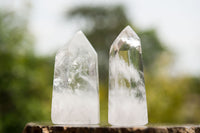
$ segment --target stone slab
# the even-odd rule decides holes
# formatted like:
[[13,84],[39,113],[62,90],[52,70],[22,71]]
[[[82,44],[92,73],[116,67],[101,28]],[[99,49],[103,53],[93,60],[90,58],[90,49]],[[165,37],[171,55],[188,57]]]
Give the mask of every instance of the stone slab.
[[158,126],[154,125],[142,126],[128,127],[110,126],[89,125],[60,125],[44,124],[32,123],[28,123],[25,127],[23,131],[23,133],[200,133],[200,125],[187,125],[165,126],[164,125]]

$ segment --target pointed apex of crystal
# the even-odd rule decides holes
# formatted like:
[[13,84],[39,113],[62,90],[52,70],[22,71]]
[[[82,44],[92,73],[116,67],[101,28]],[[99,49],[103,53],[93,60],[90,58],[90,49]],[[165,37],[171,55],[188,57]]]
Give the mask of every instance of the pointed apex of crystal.
[[73,38],[82,37],[86,38],[87,39],[84,33],[80,30],[77,32],[76,33]]
[[84,33],[80,30],[76,33],[79,34],[83,34],[84,36]]
[[125,27],[120,34],[124,34],[128,36],[129,37],[134,37],[136,39],[140,40],[140,39],[134,30],[133,30],[129,25]]
[[126,26],[120,33],[111,46],[110,50],[110,54],[115,53],[121,51],[127,50],[131,48],[135,48],[140,52],[138,53],[142,53],[140,39],[133,29],[129,26]]
[[80,30],[81,31],[76,32],[76,33],[69,42],[66,46],[67,47],[68,47],[72,50],[75,48],[81,48],[82,50],[86,49],[84,50],[88,49],[86,50],[91,51],[97,55],[96,51],[95,50],[87,38],[84,33]]
[[91,45],[84,33],[80,30],[81,31],[76,32],[76,33],[72,38],[69,43],[70,46],[70,44],[75,45],[81,45],[90,44]]

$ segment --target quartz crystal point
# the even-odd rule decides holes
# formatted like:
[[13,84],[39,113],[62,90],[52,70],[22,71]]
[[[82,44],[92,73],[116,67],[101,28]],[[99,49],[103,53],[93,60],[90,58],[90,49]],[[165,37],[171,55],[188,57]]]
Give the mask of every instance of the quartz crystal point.
[[98,89],[99,85],[98,80],[98,68],[97,54],[92,46],[83,33],[79,31],[68,44],[58,51],[55,58],[54,80],[53,83],[52,107],[51,117],[53,124],[99,124],[99,96]]
[[111,46],[110,50],[109,65],[109,103],[108,120],[111,125],[120,125],[129,126],[140,125],[144,125],[148,123],[146,96],[144,78],[143,71],[142,56],[142,52],[140,40],[137,35],[130,26],[127,26],[119,35],[116,39]]

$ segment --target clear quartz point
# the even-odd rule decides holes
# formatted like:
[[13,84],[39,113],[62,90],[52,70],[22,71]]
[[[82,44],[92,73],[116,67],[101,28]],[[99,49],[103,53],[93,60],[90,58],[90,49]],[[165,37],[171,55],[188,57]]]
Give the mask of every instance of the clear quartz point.
[[98,89],[99,85],[98,80],[98,67],[97,54],[92,46],[83,33],[79,30],[69,43],[57,52],[55,59],[54,77],[53,84],[52,106],[51,119],[54,124],[99,124],[99,96]]
[[144,125],[148,123],[146,96],[144,78],[143,71],[142,56],[142,52],[140,40],[137,35],[130,26],[127,26],[119,35],[116,39],[111,46],[110,50],[109,65],[109,103],[108,120],[111,125],[121,125],[125,126]]

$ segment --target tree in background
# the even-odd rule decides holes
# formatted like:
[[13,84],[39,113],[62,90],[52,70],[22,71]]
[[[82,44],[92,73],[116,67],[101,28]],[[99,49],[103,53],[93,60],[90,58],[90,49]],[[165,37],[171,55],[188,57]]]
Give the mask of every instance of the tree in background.
[[[168,68],[173,58],[172,54],[159,39],[154,29],[146,30],[143,31],[139,29],[129,21],[124,11],[124,8],[120,6],[106,7],[96,6],[98,7],[84,6],[80,6],[82,7],[77,7],[67,14],[67,19],[74,19],[79,22],[83,22],[85,24],[83,28],[88,38],[91,42],[98,53],[99,63],[100,87],[100,101],[101,123],[106,124],[107,123],[108,81],[108,68],[109,50],[112,43],[117,36],[124,27],[130,24],[138,34],[141,39],[143,53],[144,65],[145,76],[147,92],[147,98],[149,113],[149,119],[150,123],[174,123],[195,122],[199,122],[200,118],[200,115],[197,113],[200,108],[198,105],[200,105],[200,98],[196,98],[200,95],[199,91],[195,93],[196,97],[195,102],[190,102],[191,98],[194,94],[192,90],[198,90],[200,78],[196,78],[192,80],[191,77],[186,76],[180,77],[171,77]],[[188,106],[193,106],[192,114],[190,114],[186,111]],[[197,82],[194,84],[190,82],[193,80]],[[190,103],[191,105],[187,104]]]

